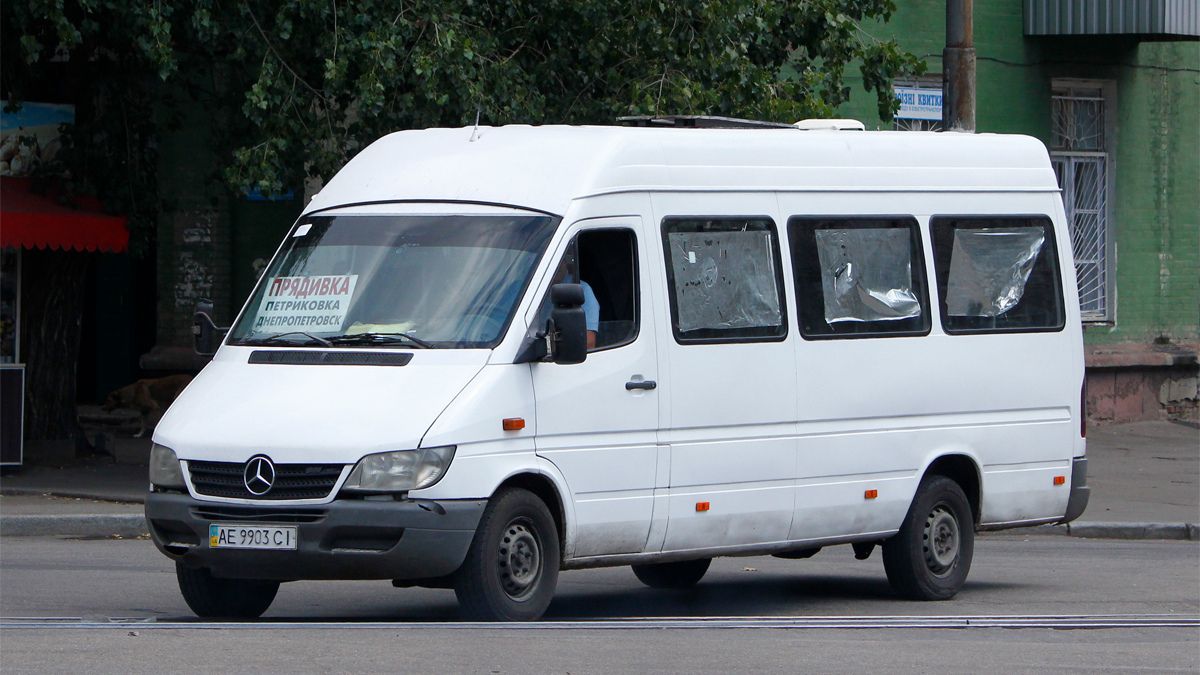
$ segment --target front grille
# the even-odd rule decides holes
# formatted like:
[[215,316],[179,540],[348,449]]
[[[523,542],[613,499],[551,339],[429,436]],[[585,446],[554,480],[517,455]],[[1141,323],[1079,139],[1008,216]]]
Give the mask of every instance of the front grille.
[[324,520],[326,509],[291,509],[276,507],[237,507],[207,506],[192,508],[192,515],[201,520],[219,522],[257,522],[280,523],[312,523]]
[[198,494],[216,497],[263,500],[292,500],[325,498],[330,494],[342,472],[344,465],[336,464],[275,464],[276,479],[270,490],[262,495],[255,495],[246,488],[243,478],[245,463],[198,461],[189,461],[188,466],[193,487]]

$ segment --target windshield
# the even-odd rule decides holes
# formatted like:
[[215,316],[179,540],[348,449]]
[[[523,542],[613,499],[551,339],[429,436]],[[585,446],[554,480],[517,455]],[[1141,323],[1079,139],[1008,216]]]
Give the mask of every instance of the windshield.
[[299,222],[281,251],[264,274],[228,341],[232,345],[361,346],[398,346],[417,348],[492,348],[499,342],[559,219],[546,216],[356,216],[312,217]]

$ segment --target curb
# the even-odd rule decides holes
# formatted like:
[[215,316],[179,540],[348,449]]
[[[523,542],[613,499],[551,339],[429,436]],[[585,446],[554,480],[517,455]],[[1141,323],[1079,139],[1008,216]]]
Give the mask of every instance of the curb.
[[119,494],[85,490],[16,487],[4,486],[0,491],[0,496],[45,496],[82,499],[129,504],[144,504],[145,500],[144,496],[136,496],[129,494]]
[[1177,540],[1200,541],[1200,523],[1104,522],[1072,522],[1074,523],[1040,526],[1037,531],[1049,534],[1087,538],[1121,539],[1130,540]]
[[33,536],[136,537],[148,534],[144,516],[140,514],[84,514],[82,515],[11,515],[0,518],[0,536]]

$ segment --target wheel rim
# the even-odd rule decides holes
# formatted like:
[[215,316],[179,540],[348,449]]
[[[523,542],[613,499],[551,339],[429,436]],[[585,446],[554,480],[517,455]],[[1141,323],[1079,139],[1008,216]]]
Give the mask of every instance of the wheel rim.
[[527,599],[535,590],[541,575],[542,567],[541,540],[536,531],[529,522],[523,519],[514,519],[505,528],[500,541],[497,560],[501,586],[504,591],[511,599],[519,601]]
[[936,505],[927,517],[925,525],[923,546],[926,565],[936,576],[944,576],[952,570],[958,559],[961,538],[957,519],[949,507],[944,504]]

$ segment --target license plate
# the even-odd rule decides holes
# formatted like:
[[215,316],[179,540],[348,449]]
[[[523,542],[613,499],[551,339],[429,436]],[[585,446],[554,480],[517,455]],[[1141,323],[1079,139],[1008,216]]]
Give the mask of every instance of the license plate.
[[297,549],[297,528],[293,526],[267,526],[247,524],[210,524],[209,532],[210,538],[210,548],[220,548],[293,550]]

